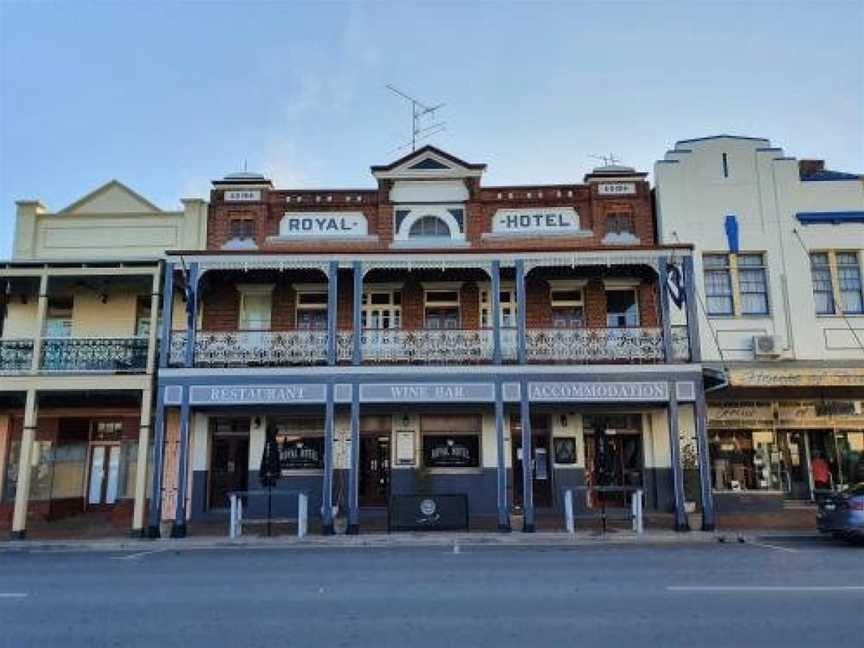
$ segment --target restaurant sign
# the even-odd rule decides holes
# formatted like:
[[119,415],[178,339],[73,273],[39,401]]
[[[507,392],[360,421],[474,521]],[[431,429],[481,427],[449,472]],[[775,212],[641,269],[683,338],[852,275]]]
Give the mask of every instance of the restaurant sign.
[[360,385],[360,401],[365,402],[394,402],[398,403],[417,402],[493,402],[495,397],[493,383],[411,383],[385,384],[371,383]]
[[509,235],[572,235],[581,233],[579,214],[573,207],[550,207],[548,208],[518,209],[498,209],[493,217],[492,234]]
[[573,402],[612,401],[669,401],[669,392],[667,382],[532,382],[528,384],[529,397],[531,401],[546,402],[557,402],[562,401]]
[[323,403],[326,398],[326,390],[324,384],[280,384],[272,385],[190,386],[190,405],[208,405],[212,404],[225,405],[274,404],[309,403]]
[[280,224],[279,233],[279,238],[349,238],[364,237],[368,235],[368,223],[365,215],[359,211],[342,211],[340,212],[285,212]]

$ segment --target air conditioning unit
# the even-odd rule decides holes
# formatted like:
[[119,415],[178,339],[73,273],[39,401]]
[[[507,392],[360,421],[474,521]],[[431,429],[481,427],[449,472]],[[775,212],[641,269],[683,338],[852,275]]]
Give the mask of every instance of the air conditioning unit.
[[781,342],[779,336],[763,335],[753,335],[753,349],[755,357],[764,358],[778,358],[781,354]]

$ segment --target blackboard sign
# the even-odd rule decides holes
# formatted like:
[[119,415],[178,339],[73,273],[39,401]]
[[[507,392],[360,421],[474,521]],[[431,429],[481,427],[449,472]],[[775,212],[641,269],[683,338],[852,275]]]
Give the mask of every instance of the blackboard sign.
[[392,496],[390,501],[388,527],[388,531],[468,530],[469,526],[468,497],[464,494],[429,495],[421,494]]

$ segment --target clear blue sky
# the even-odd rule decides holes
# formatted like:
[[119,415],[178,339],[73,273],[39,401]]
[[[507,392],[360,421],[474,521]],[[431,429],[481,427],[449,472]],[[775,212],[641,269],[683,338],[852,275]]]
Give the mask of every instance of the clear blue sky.
[[56,211],[112,177],[121,180],[165,209],[177,208],[181,197],[207,197],[209,181],[248,163],[250,170],[264,170],[280,186],[373,186],[368,165],[390,161],[409,134],[409,107],[383,88],[389,82],[429,102],[445,102],[446,131],[431,142],[471,161],[488,163],[487,184],[576,181],[595,163],[588,154],[613,151],[628,164],[647,170],[677,140],[724,132],[770,138],[790,155],[825,157],[830,168],[864,172],[864,1],[781,2],[551,2],[389,3],[209,2],[0,2],[0,256],[10,255],[15,200],[37,198]]

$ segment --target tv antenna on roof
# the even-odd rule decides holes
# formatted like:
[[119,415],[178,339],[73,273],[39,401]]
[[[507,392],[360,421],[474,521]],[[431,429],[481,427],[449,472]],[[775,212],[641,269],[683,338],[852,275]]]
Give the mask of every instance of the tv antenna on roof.
[[[432,136],[433,135],[446,130],[446,122],[442,121],[436,121],[436,112],[446,104],[441,103],[433,106],[429,106],[412,97],[389,84],[386,84],[386,88],[395,94],[410,102],[412,106],[412,135],[410,143],[404,144],[396,149],[397,151],[410,146],[412,151],[416,150],[417,142]],[[424,126],[424,121],[433,123]]]
[[605,166],[609,166],[614,165],[622,161],[622,159],[616,157],[612,152],[607,155],[589,155],[589,157],[594,159],[601,160]]

